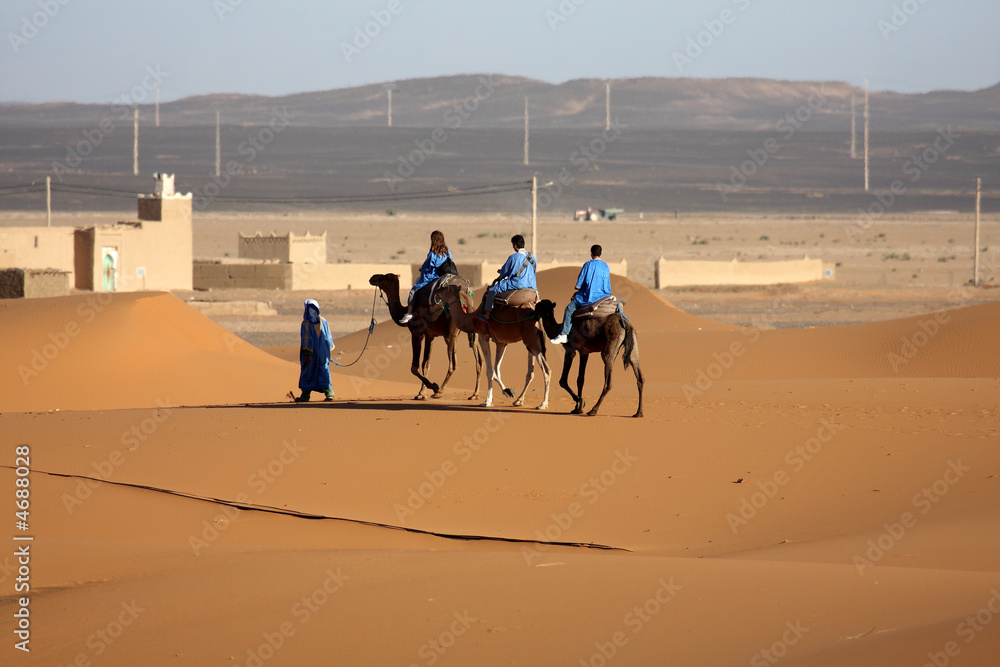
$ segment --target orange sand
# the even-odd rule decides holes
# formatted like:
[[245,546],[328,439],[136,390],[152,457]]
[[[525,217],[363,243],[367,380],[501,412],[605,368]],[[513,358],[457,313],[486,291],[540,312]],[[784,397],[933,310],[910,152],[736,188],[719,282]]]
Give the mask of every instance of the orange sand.
[[[0,497],[8,497],[7,536],[31,535],[30,654],[18,651],[10,628],[19,605],[13,540],[0,555],[5,665],[742,665],[994,665],[1000,652],[1000,357],[1000,303],[875,324],[806,330],[746,330],[688,316],[637,284],[616,277],[613,284],[637,330],[646,387],[645,419],[632,420],[637,395],[632,374],[616,362],[614,386],[597,418],[568,416],[570,397],[555,385],[549,412],[509,408],[509,398],[487,411],[466,400],[474,383],[471,351],[461,342],[458,371],[442,400],[416,402],[407,332],[390,323],[379,324],[359,365],[333,371],[337,402],[301,405],[281,401],[297,380],[297,365],[242,343],[168,293],[0,302],[0,435]],[[15,446],[30,446],[30,531],[14,528]],[[562,306],[570,295],[575,269],[542,273],[539,290]],[[503,369],[507,383],[520,389],[527,354],[512,348]],[[338,339],[338,360],[356,359],[367,332]],[[599,392],[600,360],[592,359],[585,393],[591,404]],[[444,376],[443,342],[436,341],[431,378]],[[549,347],[555,382],[561,370],[561,350]],[[537,375],[526,404],[541,396]]]

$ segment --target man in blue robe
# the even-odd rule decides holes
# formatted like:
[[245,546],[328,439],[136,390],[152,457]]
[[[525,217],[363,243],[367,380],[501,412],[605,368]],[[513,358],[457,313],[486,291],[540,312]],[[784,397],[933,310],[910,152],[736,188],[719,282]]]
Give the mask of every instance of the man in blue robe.
[[514,253],[509,256],[503,266],[498,270],[499,276],[486,291],[483,302],[483,317],[488,320],[496,295],[505,291],[521,289],[537,289],[536,278],[536,262],[534,257],[525,250],[525,239],[519,234],[512,237],[511,241]]
[[594,244],[591,249],[591,259],[583,265],[576,284],[576,291],[565,310],[561,333],[556,338],[550,339],[553,344],[564,344],[568,342],[568,335],[571,329],[573,314],[578,308],[595,302],[611,295],[610,278],[610,270],[607,264],[601,259],[602,246]]
[[305,308],[300,333],[300,371],[299,387],[302,391],[302,395],[294,400],[298,402],[308,402],[312,391],[325,393],[325,401],[332,401],[334,396],[329,368],[332,351],[335,347],[327,320],[321,317],[318,302],[312,299],[305,300]]

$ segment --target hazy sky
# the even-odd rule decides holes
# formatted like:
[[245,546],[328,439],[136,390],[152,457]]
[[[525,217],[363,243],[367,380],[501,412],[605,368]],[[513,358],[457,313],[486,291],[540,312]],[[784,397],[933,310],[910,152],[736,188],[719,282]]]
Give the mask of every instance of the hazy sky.
[[576,78],[657,76],[738,77],[845,81],[859,85],[869,75],[873,89],[918,92],[944,88],[973,90],[1000,82],[1000,0],[350,0],[1,0],[0,101],[52,101],[111,102],[136,87],[159,80],[164,102],[196,94],[228,92],[276,95],[419,77],[464,73],[504,73],[557,83]]

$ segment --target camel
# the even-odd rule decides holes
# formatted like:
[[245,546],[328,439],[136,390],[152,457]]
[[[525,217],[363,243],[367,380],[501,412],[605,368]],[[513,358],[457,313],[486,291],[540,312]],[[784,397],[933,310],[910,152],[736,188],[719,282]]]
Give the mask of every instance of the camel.
[[[478,335],[486,365],[487,383],[486,399],[481,407],[493,407],[493,384],[494,378],[505,396],[514,397],[513,391],[503,384],[500,373],[500,367],[508,344],[523,342],[528,352],[528,365],[524,389],[514,402],[514,407],[523,405],[525,395],[534,376],[534,363],[537,359],[544,381],[544,397],[537,410],[546,410],[548,406],[551,374],[545,355],[545,337],[537,327],[533,309],[529,307],[512,307],[498,304],[493,308],[491,320],[487,321],[471,313],[471,305],[464,302],[458,307],[460,294],[457,287],[450,286],[438,292],[442,305],[449,309],[452,319],[459,329],[470,334]],[[494,341],[496,350],[496,361],[493,365],[489,344],[490,340]]]
[[[411,373],[421,380],[421,387],[414,400],[425,400],[424,388],[433,390],[432,398],[441,398],[445,388],[456,367],[455,346],[460,331],[447,311],[438,305],[431,306],[418,294],[414,298],[413,318],[405,325],[399,321],[406,312],[406,305],[401,303],[399,295],[399,276],[395,274],[375,274],[370,279],[370,283],[384,293],[392,320],[399,326],[406,326],[410,331],[412,351]],[[430,382],[426,376],[433,338],[445,336],[449,364],[448,372],[440,385]],[[473,400],[479,398],[479,387],[482,368],[482,359],[480,351],[475,345],[475,336],[469,335],[469,343],[475,352],[476,366],[476,383],[474,393],[467,398]],[[452,283],[460,293],[462,302],[472,304],[468,280],[459,277],[458,283]],[[422,345],[423,349],[422,364],[420,358]]]
[[[610,389],[613,363],[624,347],[624,368],[631,366],[635,374],[639,395],[638,409],[633,417],[643,417],[642,398],[644,380],[639,364],[636,331],[620,312],[616,311],[604,317],[574,319],[568,343],[564,344],[565,353],[563,370],[559,385],[569,392],[576,404],[572,414],[581,414],[585,405],[582,395],[588,358],[591,353],[600,353],[604,362],[604,386],[600,398],[587,415],[592,416],[596,415],[601,404]],[[555,338],[561,331],[562,325],[554,320],[555,303],[544,299],[534,308],[546,333],[550,338]],[[568,378],[574,358],[578,351],[581,356],[576,393],[569,387]]]

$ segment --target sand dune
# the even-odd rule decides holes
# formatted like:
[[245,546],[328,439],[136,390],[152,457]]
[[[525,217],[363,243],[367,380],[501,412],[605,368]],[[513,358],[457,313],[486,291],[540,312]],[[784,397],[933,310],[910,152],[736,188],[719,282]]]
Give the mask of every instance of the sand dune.
[[[1000,650],[1000,379],[1000,361],[991,337],[1000,321],[997,303],[870,325],[804,330],[746,330],[689,316],[635,283],[616,277],[613,283],[638,331],[646,385],[646,418],[634,421],[635,386],[619,365],[601,418],[572,417],[567,395],[555,386],[548,413],[500,404],[486,411],[465,400],[474,380],[466,342],[459,352],[460,370],[444,400],[415,402],[407,332],[388,321],[378,324],[361,364],[333,371],[339,401],[301,405],[280,402],[296,379],[296,366],[237,341],[170,294],[114,295],[89,319],[86,297],[0,303],[0,430],[4,442],[31,450],[31,654],[3,647],[3,664],[214,665],[612,665],[921,665],[946,656],[957,665],[993,665]],[[541,274],[542,295],[564,304],[572,290],[575,268]],[[0,557],[1,611],[9,619],[18,606],[11,557]],[[59,351],[25,383],[17,370],[50,343]],[[367,331],[337,340],[346,361],[360,354]],[[13,454],[0,466],[0,488],[14,490]],[[523,354],[511,354],[506,372],[518,387]],[[443,377],[443,343],[437,342],[435,371]],[[599,373],[592,370],[586,394],[596,396]],[[555,373],[560,371],[559,350],[549,349]]]

